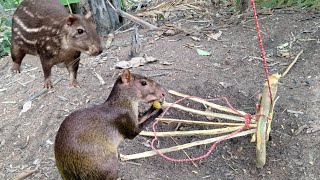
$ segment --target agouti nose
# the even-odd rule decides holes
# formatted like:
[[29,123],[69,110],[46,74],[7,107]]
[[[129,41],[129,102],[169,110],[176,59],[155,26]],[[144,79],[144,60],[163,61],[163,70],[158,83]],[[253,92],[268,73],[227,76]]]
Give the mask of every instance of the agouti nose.
[[166,93],[167,95],[167,90],[165,88],[161,87],[160,91],[163,98],[165,95]]

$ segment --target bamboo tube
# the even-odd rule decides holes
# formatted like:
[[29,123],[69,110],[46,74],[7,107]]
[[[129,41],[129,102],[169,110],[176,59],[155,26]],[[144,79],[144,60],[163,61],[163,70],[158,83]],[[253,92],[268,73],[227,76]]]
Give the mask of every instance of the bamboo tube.
[[[244,123],[231,123],[215,122],[198,121],[188,120],[175,119],[167,118],[155,118],[158,120],[162,122],[170,123],[173,122],[188,124],[204,125],[213,126],[244,126]],[[254,128],[258,126],[255,124],[250,124],[249,126],[250,128]]]
[[219,113],[207,112],[190,108],[176,104],[165,102],[161,105],[164,107],[169,107],[169,106],[185,111],[190,112],[201,115],[209,116],[217,118],[226,119],[236,121],[240,121],[244,122],[246,118],[237,116],[223,114]]
[[[194,101],[197,102],[204,104],[212,108],[217,109],[221,111],[230,112],[228,113],[238,114],[238,113],[231,109],[231,108],[215,104],[202,99],[196,98],[189,98],[189,99]],[[177,92],[173,90],[171,90],[167,91],[171,94],[181,97],[188,97],[189,95],[184,94]],[[238,111],[240,114],[245,115],[246,113],[242,111],[239,111],[238,109]]]
[[[229,135],[223,135],[225,136],[221,136],[203,140],[193,142],[185,144],[172,147],[168,148],[161,149],[157,150],[161,153],[166,153],[188,148],[201,145],[207,144],[219,141],[220,140],[227,137]],[[126,155],[120,154],[120,159],[123,161],[142,158],[149,157],[156,155],[157,155],[157,152],[153,151],[148,151],[141,153],[129,155]],[[229,139],[244,136],[251,134],[256,132],[256,129],[251,129],[249,130],[243,131],[228,138],[226,139]]]
[[[267,116],[260,116],[257,120],[256,144],[256,165],[258,168],[262,168],[265,164],[266,160],[266,149],[267,131],[267,127],[268,117],[265,117],[270,115],[270,110],[272,110],[272,105],[270,100],[269,93],[268,85],[269,84],[265,83],[264,88],[262,92],[261,101],[260,112],[259,110],[258,114],[263,114]],[[281,76],[282,75],[276,74],[271,75],[269,78],[272,94],[273,103],[275,103],[274,100],[275,95],[276,97],[277,89],[277,85],[278,81]]]
[[[226,133],[235,131],[239,129],[243,128],[243,126],[237,126],[235,127],[229,127],[217,129],[203,130],[184,131],[178,131],[162,132],[158,132],[156,133],[158,137],[178,136],[188,136],[205,135],[213,135]],[[143,131],[138,135],[147,136],[154,136],[154,132],[149,132]]]

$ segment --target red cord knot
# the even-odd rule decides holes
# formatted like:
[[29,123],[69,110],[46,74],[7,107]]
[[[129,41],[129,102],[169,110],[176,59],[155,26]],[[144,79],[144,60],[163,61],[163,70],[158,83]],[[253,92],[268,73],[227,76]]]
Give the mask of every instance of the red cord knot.
[[251,114],[248,113],[244,115],[245,121],[244,129],[245,128],[249,128],[250,127],[251,119],[253,118]]

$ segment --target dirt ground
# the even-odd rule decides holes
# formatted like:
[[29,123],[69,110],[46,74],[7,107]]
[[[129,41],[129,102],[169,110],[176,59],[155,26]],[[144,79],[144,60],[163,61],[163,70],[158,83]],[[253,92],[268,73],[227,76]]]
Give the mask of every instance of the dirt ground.
[[[267,143],[267,162],[264,168],[258,170],[255,166],[255,144],[250,142],[250,136],[230,140],[220,143],[208,158],[193,163],[174,163],[157,156],[125,162],[121,162],[120,175],[123,180],[170,179],[211,179],[215,180],[236,179],[304,179],[313,180],[320,179],[320,127],[319,118],[320,96],[320,29],[319,14],[297,11],[278,10],[271,15],[260,15],[260,22],[270,73],[282,73],[300,50],[305,50],[298,61],[287,75],[280,80],[278,91],[279,100],[276,105],[271,135],[273,139]],[[0,72],[0,179],[10,179],[30,169],[40,168],[28,179],[60,179],[55,163],[53,152],[53,143],[59,126],[66,116],[73,110],[101,103],[106,99],[117,76],[122,70],[112,68],[117,61],[127,59],[130,48],[130,33],[122,33],[115,36],[114,42],[109,50],[105,51],[104,57],[89,58],[84,56],[78,75],[82,88],[69,87],[67,70],[56,67],[53,68],[53,81],[62,76],[63,80],[56,84],[53,90],[33,101],[31,109],[20,115],[24,102],[31,96],[42,90],[43,74],[38,57],[28,56],[23,62],[23,72],[13,76],[9,71],[9,65],[5,66]],[[217,29],[222,31],[221,39],[208,41],[205,35],[199,33],[200,41],[195,41],[184,34],[157,37],[156,32],[140,31],[145,53],[158,59],[157,62],[132,69],[133,73],[138,73],[151,77],[166,88],[204,98],[227,97],[233,106],[240,110],[254,114],[257,97],[265,80],[254,23],[253,19],[247,18],[244,23],[234,24]],[[123,154],[132,154],[150,150],[146,144],[152,139],[140,136],[132,140],[126,140],[118,151]],[[292,57],[288,59],[277,57],[277,46],[290,42]],[[210,146],[205,145],[185,150],[189,156],[196,157],[205,153]],[[191,114],[171,109],[167,117],[192,120]],[[180,144],[210,137],[193,136],[173,138]],[[173,146],[176,144],[169,138],[160,138],[160,148]],[[180,130],[210,129],[209,127],[192,125],[181,125]],[[194,48],[188,48],[193,45],[210,52],[211,56],[199,56]],[[185,20],[180,22],[192,29],[195,25],[204,26],[207,22],[202,23]],[[176,158],[186,158],[182,151],[167,154]],[[159,123],[159,131],[171,130],[172,126]],[[94,73],[100,74],[106,83],[102,86]],[[183,104],[204,110],[202,104]],[[172,102],[177,98],[169,95],[166,100]],[[221,27],[222,24],[211,23],[213,28]]]

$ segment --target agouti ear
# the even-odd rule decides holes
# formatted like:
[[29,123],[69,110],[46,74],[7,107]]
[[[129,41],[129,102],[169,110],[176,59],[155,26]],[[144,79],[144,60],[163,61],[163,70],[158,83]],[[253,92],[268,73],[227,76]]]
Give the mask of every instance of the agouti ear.
[[90,19],[92,15],[91,11],[89,11],[85,16],[86,19]]
[[129,70],[127,69],[125,69],[121,75],[121,79],[123,83],[129,83],[131,79],[131,74]]
[[74,25],[72,24],[76,21],[76,17],[73,15],[69,15],[67,19],[67,25],[70,25],[68,26]]

